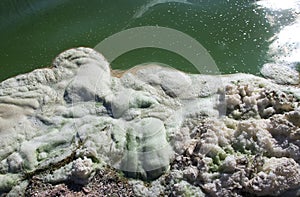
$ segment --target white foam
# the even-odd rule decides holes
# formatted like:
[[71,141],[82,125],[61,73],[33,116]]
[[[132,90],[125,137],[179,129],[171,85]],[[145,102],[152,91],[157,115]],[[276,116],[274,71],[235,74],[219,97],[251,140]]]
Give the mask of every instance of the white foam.
[[258,5],[271,10],[289,10],[287,9],[295,10],[299,10],[300,1],[298,0],[262,0],[257,2]]
[[[272,12],[275,11],[284,14],[289,14],[296,19],[286,26],[282,26],[282,24],[279,24],[281,27],[271,40],[271,44],[269,46],[269,53],[273,58],[274,62],[289,65],[293,65],[300,62],[300,18],[299,14],[300,8],[300,0],[262,0],[257,2],[260,8],[266,9],[266,11],[272,11],[266,14],[266,19],[268,19],[271,25],[274,23],[278,23],[278,21],[273,19],[277,16]],[[273,14],[273,18],[269,16]]]
[[153,7],[159,4],[170,3],[174,2],[176,3],[180,3],[192,5],[193,4],[189,2],[186,0],[152,0],[150,1],[146,4],[140,7],[135,13],[133,17],[133,19],[141,18],[141,17]]
[[300,17],[298,17],[296,21],[292,24],[284,27],[276,36],[276,39],[273,41],[269,47],[269,53],[276,56],[276,60],[282,63],[285,62],[289,64],[295,63],[296,62],[300,62]]

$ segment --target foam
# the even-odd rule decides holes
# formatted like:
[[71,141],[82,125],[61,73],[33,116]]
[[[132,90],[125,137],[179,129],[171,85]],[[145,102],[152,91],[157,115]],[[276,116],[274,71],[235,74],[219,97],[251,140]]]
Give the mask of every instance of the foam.
[[142,6],[137,10],[133,16],[133,20],[134,19],[140,18],[153,7],[159,4],[170,3],[174,3],[172,2],[179,3],[180,3],[192,5],[192,3],[191,3],[186,0],[154,0],[150,1],[146,4]]
[[275,62],[276,63],[284,64],[286,65],[293,66],[300,62],[300,18],[299,14],[300,10],[300,0],[284,0],[286,1],[278,0],[263,0],[256,3],[259,7],[266,10],[266,12],[271,12],[268,14],[266,14],[266,18],[271,24],[275,22],[271,20],[274,17],[268,17],[270,13],[272,15],[275,17],[277,16],[289,14],[295,18],[288,24],[284,26],[281,24],[277,25],[282,27],[276,30],[276,34],[270,39],[271,44],[269,46],[269,50],[268,52]]
[[294,23],[290,25],[286,26],[276,35],[276,39],[273,41],[269,47],[269,53],[273,55],[275,55],[276,61],[281,62],[279,63],[284,63],[284,62],[289,65],[293,65],[295,63],[300,62],[300,17],[298,17]]
[[284,0],[286,1],[280,0],[260,0],[262,1],[258,1],[257,4],[258,5],[264,8],[266,8],[274,11],[283,10],[299,10],[300,2],[299,0]]

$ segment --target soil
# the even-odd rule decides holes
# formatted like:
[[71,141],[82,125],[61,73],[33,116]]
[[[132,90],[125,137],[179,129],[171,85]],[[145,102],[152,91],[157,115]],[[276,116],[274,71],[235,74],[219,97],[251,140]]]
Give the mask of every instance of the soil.
[[134,196],[132,187],[127,181],[127,180],[114,170],[110,168],[106,168],[105,170],[100,170],[96,172],[96,173],[87,185],[80,185],[70,182],[55,184],[45,183],[41,180],[34,176],[31,180],[26,190],[25,196],[44,197],[63,197],[61,196],[68,197],[81,197],[85,196],[89,197],[110,196],[118,197],[121,196]]

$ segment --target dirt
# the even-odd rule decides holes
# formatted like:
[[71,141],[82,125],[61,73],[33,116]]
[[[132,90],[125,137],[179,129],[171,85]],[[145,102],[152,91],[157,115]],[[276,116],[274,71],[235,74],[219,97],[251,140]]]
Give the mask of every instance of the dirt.
[[62,196],[67,197],[81,197],[85,196],[89,197],[110,196],[134,196],[133,190],[131,186],[126,179],[122,177],[119,173],[114,170],[110,168],[106,168],[105,170],[101,170],[96,172],[96,173],[87,185],[80,185],[70,182],[55,184],[46,183],[36,177],[32,177],[28,186],[26,190],[25,196],[46,197],[58,197]]

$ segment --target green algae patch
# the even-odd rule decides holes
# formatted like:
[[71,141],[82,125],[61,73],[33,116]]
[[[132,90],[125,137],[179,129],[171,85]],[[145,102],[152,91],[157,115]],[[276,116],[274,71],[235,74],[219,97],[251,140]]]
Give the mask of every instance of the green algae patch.
[[7,192],[11,190],[14,186],[18,184],[21,179],[20,175],[16,174],[7,174],[3,175],[0,175],[0,195],[2,191],[3,192]]

